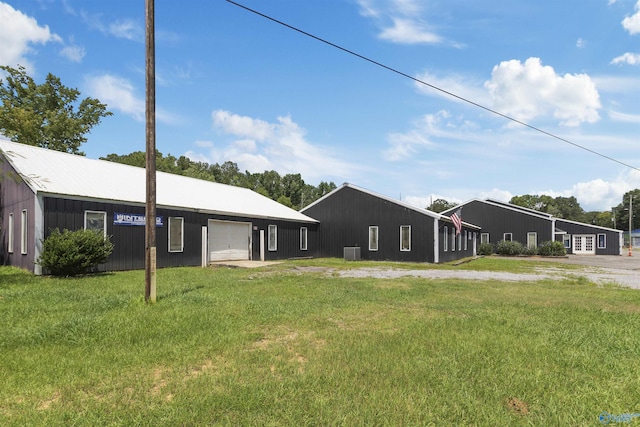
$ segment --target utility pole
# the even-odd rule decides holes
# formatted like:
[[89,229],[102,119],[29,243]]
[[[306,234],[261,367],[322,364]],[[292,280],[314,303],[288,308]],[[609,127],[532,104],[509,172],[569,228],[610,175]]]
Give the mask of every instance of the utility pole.
[[155,36],[154,13],[154,0],[145,0],[146,42],[146,148],[145,164],[146,174],[145,234],[145,303],[156,303],[156,145],[155,122]]

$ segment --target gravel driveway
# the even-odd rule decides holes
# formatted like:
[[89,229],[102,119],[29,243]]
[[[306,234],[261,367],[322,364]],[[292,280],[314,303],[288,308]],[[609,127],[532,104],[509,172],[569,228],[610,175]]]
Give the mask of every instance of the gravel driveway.
[[441,279],[454,278],[470,280],[528,281],[533,281],[563,277],[585,277],[589,280],[599,285],[616,285],[633,288],[640,289],[640,256],[636,258],[632,257],[628,258],[615,256],[596,256],[586,257],[570,256],[566,258],[554,259],[532,258],[533,261],[548,261],[583,265],[584,269],[568,270],[552,266],[546,267],[537,267],[534,273],[518,273],[464,270],[410,270],[386,268],[370,268],[366,267],[352,270],[343,270],[336,273],[343,277],[358,277],[386,278],[415,277],[429,279]]

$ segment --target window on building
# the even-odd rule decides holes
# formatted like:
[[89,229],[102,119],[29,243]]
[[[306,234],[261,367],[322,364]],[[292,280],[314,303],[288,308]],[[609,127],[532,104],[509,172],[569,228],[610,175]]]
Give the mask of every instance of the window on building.
[[27,236],[28,232],[27,215],[27,210],[22,210],[21,215],[21,253],[23,254],[27,254],[28,244]]
[[512,233],[504,233],[503,236],[503,240],[506,241],[512,241]]
[[401,226],[400,227],[400,250],[403,251],[410,251],[411,249],[411,226],[405,225]]
[[268,228],[268,250],[271,251],[277,251],[277,226],[275,225],[269,225]]
[[451,248],[452,252],[456,250],[456,232],[455,228],[452,228],[451,233]]
[[378,226],[370,226],[369,229],[369,251],[378,251],[378,242],[379,236],[378,234],[379,230]]
[[538,245],[537,240],[537,232],[528,232],[527,235],[527,248],[531,249],[535,249]]
[[443,246],[443,249],[445,252],[448,251],[448,226],[444,226]]
[[106,238],[106,212],[100,211],[85,211],[84,218],[84,229],[96,231],[102,233]]
[[301,227],[300,230],[300,250],[305,251],[307,250],[307,245],[308,231],[307,227]]
[[468,250],[468,240],[470,237],[470,233],[466,232],[468,231],[466,229],[464,232],[464,249],[465,251]]
[[489,233],[481,233],[480,238],[480,243],[482,244],[486,243],[490,243]]
[[571,235],[567,234],[564,234],[563,237],[563,244],[565,249],[570,249],[571,247]]
[[458,233],[457,236],[457,244],[458,250],[462,250],[462,233]]
[[606,234],[598,234],[597,247],[599,249],[605,249],[606,247]]
[[168,224],[168,252],[183,252],[184,248],[184,217],[169,217]]
[[8,220],[8,253],[13,253],[14,239],[14,214],[10,212]]

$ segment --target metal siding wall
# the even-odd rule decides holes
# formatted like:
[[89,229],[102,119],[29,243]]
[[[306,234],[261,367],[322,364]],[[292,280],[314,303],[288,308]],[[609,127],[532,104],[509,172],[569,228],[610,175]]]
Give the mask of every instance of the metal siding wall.
[[463,206],[463,220],[482,227],[482,233],[490,233],[490,242],[494,245],[503,239],[504,233],[512,233],[513,240],[527,245],[527,232],[536,232],[538,243],[554,240],[551,231],[551,221],[543,218],[540,218],[520,212],[478,201],[473,201]]
[[[563,230],[571,235],[578,234],[591,234],[596,235],[596,255],[620,255],[620,247],[619,232],[611,230],[598,229],[587,224],[577,224],[564,221],[561,219],[556,219],[556,227]],[[606,248],[602,249],[597,249],[597,234],[606,234]],[[572,251],[573,247],[569,250]]]
[[[2,222],[0,232],[0,264],[11,265],[34,272],[35,260],[35,249],[36,237],[34,233],[35,225],[35,195],[5,159],[0,156],[0,215]],[[21,236],[22,214],[23,209],[27,209],[27,237],[28,241],[27,254],[21,254]],[[13,253],[8,254],[8,235],[7,231],[9,213],[13,213],[14,223],[14,238]]]
[[[344,247],[357,246],[361,248],[362,259],[422,262],[434,262],[433,245],[433,218],[419,213],[391,202],[352,188],[344,187],[332,196],[304,211],[305,214],[320,221],[319,229],[319,256],[325,256],[342,258]],[[411,251],[400,251],[400,225],[411,225]],[[377,251],[369,251],[369,244],[368,240],[369,226],[378,226],[379,239]]]
[[[477,230],[468,229],[463,226],[462,232],[461,245],[462,249],[458,248],[456,239],[456,250],[452,252],[451,239],[451,232],[455,233],[455,227],[451,224],[442,224],[448,226],[448,250],[444,252],[444,229],[442,225],[439,229],[439,253],[440,263],[454,261],[459,259],[473,256],[473,233],[478,231],[478,241],[479,239],[479,231]],[[467,241],[467,249],[464,251],[464,234],[467,230],[467,239],[472,238]]]
[[[266,231],[269,224],[276,224],[278,228],[278,251],[272,253],[266,252],[267,259],[285,259],[293,257],[314,256],[317,252],[315,246],[317,242],[317,225],[283,221],[273,221],[262,219],[216,215],[171,209],[157,208],[157,215],[163,217],[163,226],[156,229],[157,264],[158,268],[180,266],[201,266],[202,227],[207,225],[209,219],[243,222],[249,222]],[[75,230],[84,228],[84,214],[85,210],[105,211],[107,216],[107,233],[114,244],[114,251],[105,264],[98,267],[102,271],[144,269],[145,246],[144,227],[113,225],[113,213],[124,213],[144,215],[144,206],[53,198],[45,198],[44,208],[45,238],[53,228]],[[168,217],[184,217],[184,245],[183,252],[168,252]],[[299,231],[302,226],[308,227],[308,251],[299,250]],[[259,241],[252,244],[259,245]]]
[[[303,257],[317,256],[318,228],[317,224],[299,223],[279,220],[257,219],[246,219],[259,229],[256,231],[252,231],[252,235],[258,239],[253,241],[253,249],[254,257],[257,252],[259,258],[259,231],[264,229],[265,235],[265,260],[273,260]],[[268,225],[277,225],[277,251],[268,251]],[[307,227],[308,232],[307,239],[307,251],[300,250],[300,227]]]

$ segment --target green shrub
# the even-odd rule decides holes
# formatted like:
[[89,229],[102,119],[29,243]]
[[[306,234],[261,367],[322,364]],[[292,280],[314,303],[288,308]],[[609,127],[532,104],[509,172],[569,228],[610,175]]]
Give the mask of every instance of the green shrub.
[[541,243],[540,247],[538,251],[539,255],[544,256],[566,256],[566,251],[562,242],[558,241],[547,241],[542,243]]
[[497,243],[496,251],[499,255],[510,256],[515,256],[523,254],[526,248],[519,242],[515,241],[507,241],[503,240]]
[[40,256],[37,261],[41,266],[49,270],[52,275],[59,276],[74,276],[92,271],[97,265],[106,261],[113,249],[113,244],[99,232],[88,230],[69,231],[65,229],[62,233],[56,227],[43,242],[43,248]]
[[478,250],[478,255],[490,255],[494,253],[494,249],[492,244],[487,242],[480,244]]
[[534,256],[538,254],[538,248],[536,247],[531,247],[525,246],[524,248],[523,246],[523,250],[522,254],[525,255],[530,256]]

